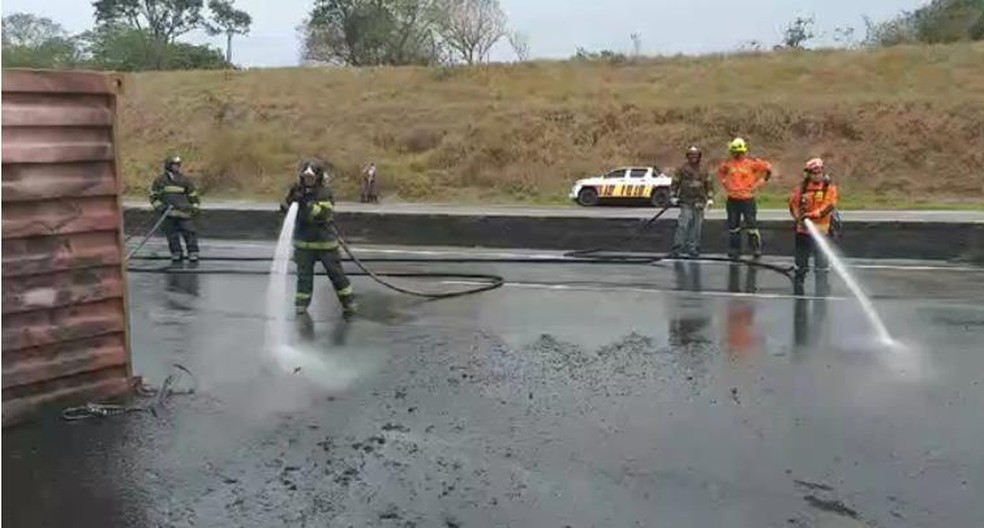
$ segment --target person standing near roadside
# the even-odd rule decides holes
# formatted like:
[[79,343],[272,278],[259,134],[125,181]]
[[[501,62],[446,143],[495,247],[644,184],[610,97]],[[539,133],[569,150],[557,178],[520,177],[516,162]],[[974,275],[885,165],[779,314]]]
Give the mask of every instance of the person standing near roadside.
[[376,178],[376,172],[377,170],[374,162],[367,166],[363,173],[363,178],[361,194],[361,202],[366,203],[378,203],[378,196]]
[[199,258],[199,248],[197,232],[192,220],[200,211],[200,198],[195,186],[182,172],[182,159],[177,156],[170,156],[164,160],[163,172],[152,184],[149,197],[154,210],[160,214],[167,214],[163,226],[171,256],[172,262],[181,262],[185,257],[181,242],[184,238],[188,261],[197,262]]
[[748,147],[746,141],[740,137],[732,140],[728,146],[731,158],[720,165],[718,169],[718,177],[727,194],[726,212],[729,235],[729,244],[728,257],[739,258],[742,252],[741,235],[742,229],[747,232],[749,244],[754,258],[759,259],[762,254],[761,235],[757,225],[757,208],[756,193],[772,177],[772,167],[768,161],[748,156]]
[[696,146],[690,146],[686,152],[686,163],[675,171],[671,188],[672,203],[680,207],[674,244],[669,257],[674,258],[684,254],[692,258],[698,258],[705,208],[712,204],[713,188],[712,180],[708,170],[702,164],[702,150]]

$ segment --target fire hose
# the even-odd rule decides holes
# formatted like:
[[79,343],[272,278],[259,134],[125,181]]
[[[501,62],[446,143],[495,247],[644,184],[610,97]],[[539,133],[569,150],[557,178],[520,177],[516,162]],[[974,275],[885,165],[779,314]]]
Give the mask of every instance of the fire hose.
[[[569,251],[558,257],[537,258],[512,257],[508,258],[462,257],[443,258],[423,257],[399,258],[376,258],[356,257],[345,239],[336,228],[336,233],[347,260],[356,265],[360,271],[347,274],[353,276],[366,276],[388,288],[401,293],[435,299],[454,297],[492,290],[502,286],[505,282],[502,276],[478,273],[398,272],[375,272],[366,263],[485,264],[571,264],[588,265],[627,264],[650,265],[666,259],[666,253],[628,252],[623,250],[599,248]],[[421,292],[396,285],[382,277],[413,278],[444,278],[476,280],[483,280],[489,282],[476,288],[447,292]],[[145,267],[131,266],[127,270],[134,273],[155,273],[221,275],[267,275],[267,270],[249,270],[225,268],[201,269],[174,268],[170,266],[158,267]],[[674,259],[733,263],[770,270],[789,277],[794,268],[755,260],[725,257],[702,256],[697,258],[679,256]],[[271,262],[271,257],[205,257],[201,261],[246,262]],[[633,230],[633,237],[639,237],[669,210],[668,205]],[[167,256],[142,256],[132,260],[170,260]]]
[[[563,255],[567,257],[582,259],[595,260],[605,263],[613,261],[626,264],[651,264],[667,258],[665,254],[656,253],[628,252],[616,249],[592,248],[593,249],[569,251]],[[713,257],[705,256],[697,257],[675,256],[673,260],[691,260],[732,263],[771,270],[789,277],[794,268],[791,266],[783,266],[761,261],[727,257]],[[671,207],[667,205],[633,231],[632,240],[640,236],[658,220]]]
[[[355,256],[342,235],[335,228],[335,233],[341,247],[348,257],[362,272],[348,273],[353,276],[366,276],[387,288],[400,293],[430,299],[445,299],[489,291],[503,286],[505,280],[499,275],[480,273],[409,272],[377,272],[366,266],[362,259]],[[386,277],[478,280],[486,283],[475,287],[443,292],[431,292],[416,290],[401,286],[385,279]],[[170,267],[150,268],[128,266],[128,271],[136,273],[205,274],[260,274],[267,275],[266,271],[228,269],[224,270],[176,269]],[[170,205],[136,247],[127,254],[127,261],[134,260],[148,259],[148,257],[132,258],[157,231],[171,209]],[[270,258],[264,257],[258,259],[248,259],[270,261]]]
[[168,216],[173,207],[169,205],[160,215],[160,216],[137,246],[127,254],[126,259],[129,260],[140,250],[157,231]]
[[[70,421],[77,421],[92,418],[102,418],[122,415],[131,413],[148,412],[156,417],[158,409],[166,398],[172,395],[185,394],[191,394],[195,392],[195,378],[189,370],[181,364],[173,363],[172,371],[164,380],[159,388],[154,388],[148,385],[141,385],[137,391],[140,396],[153,396],[150,403],[143,405],[130,405],[99,403],[88,403],[82,406],[65,408],[62,412],[63,419]],[[192,381],[192,388],[186,389],[173,389],[183,375],[187,375]]]

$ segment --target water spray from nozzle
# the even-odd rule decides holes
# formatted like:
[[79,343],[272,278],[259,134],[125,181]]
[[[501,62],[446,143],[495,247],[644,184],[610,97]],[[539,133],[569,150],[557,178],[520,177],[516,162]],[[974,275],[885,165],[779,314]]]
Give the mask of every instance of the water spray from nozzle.
[[832,266],[858,300],[870,322],[877,332],[878,338],[882,343],[891,346],[895,346],[895,341],[891,336],[868,296],[864,292],[856,279],[848,269],[827,238],[821,233],[810,219],[804,219],[804,223],[810,235],[821,250],[825,255]]

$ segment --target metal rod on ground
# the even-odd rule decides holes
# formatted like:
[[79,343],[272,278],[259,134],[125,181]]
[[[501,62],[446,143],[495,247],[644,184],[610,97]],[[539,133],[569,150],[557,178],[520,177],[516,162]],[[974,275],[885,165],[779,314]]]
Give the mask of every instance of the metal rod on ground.
[[159,228],[173,207],[169,205],[163,212],[150,230],[135,248],[127,254],[126,259],[129,260],[136,252],[140,250]]

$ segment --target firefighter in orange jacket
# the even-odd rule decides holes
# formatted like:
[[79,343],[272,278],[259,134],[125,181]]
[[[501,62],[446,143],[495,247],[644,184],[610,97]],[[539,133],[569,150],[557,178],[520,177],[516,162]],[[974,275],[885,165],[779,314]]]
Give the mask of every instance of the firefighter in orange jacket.
[[[789,200],[789,210],[795,221],[795,287],[797,295],[802,295],[805,276],[809,268],[809,258],[813,256],[817,280],[818,290],[825,289],[826,276],[829,264],[825,256],[811,236],[804,222],[808,218],[822,235],[829,236],[832,232],[832,225],[838,200],[838,189],[825,172],[823,159],[813,158],[806,163],[804,170],[805,175],[801,184],[797,186]],[[827,291],[818,291],[818,295],[825,295]]]
[[728,254],[730,258],[738,258],[741,254],[741,232],[743,228],[747,232],[750,248],[755,259],[760,258],[762,253],[761,235],[757,225],[757,212],[756,193],[772,176],[772,167],[768,161],[748,156],[748,146],[744,139],[736,138],[727,145],[732,158],[719,165],[718,177],[727,194],[726,210],[729,233],[729,247]]

